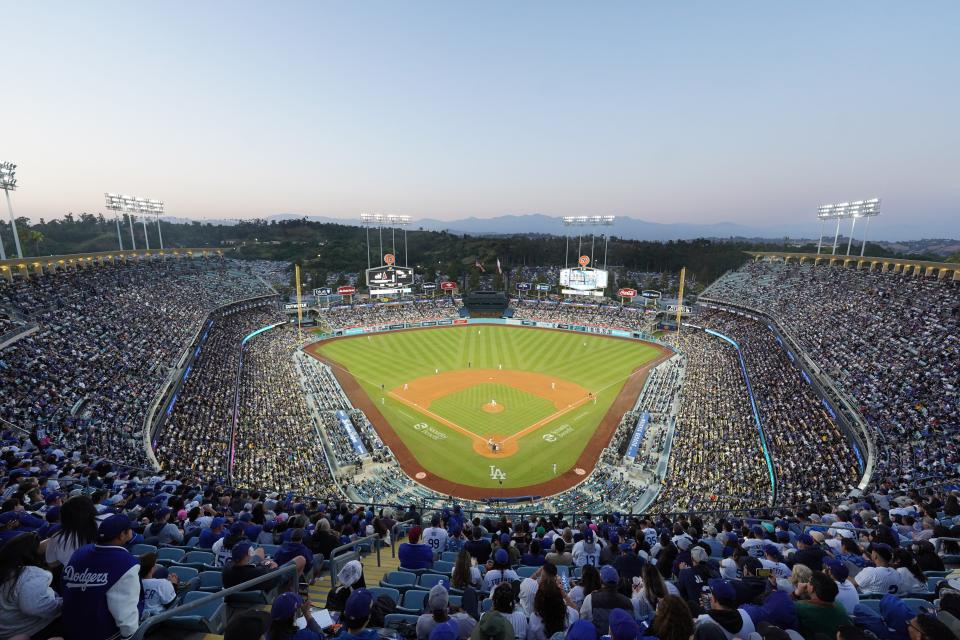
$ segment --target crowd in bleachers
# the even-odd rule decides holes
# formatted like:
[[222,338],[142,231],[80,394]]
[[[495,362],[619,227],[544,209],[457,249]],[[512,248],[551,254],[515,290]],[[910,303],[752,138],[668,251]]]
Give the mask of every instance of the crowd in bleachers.
[[627,305],[604,305],[568,304],[551,301],[517,300],[512,301],[514,319],[579,325],[596,326],[626,330],[652,332],[655,324],[652,316],[647,318],[642,307]]
[[234,261],[211,258],[105,264],[79,270],[45,274],[9,282],[0,280],[0,303],[30,321],[39,323],[39,331],[0,351],[0,385],[4,393],[0,418],[67,445],[86,447],[117,459],[141,462],[145,460],[141,435],[146,410],[208,311],[227,302],[268,293],[260,280],[240,270]]
[[[777,483],[778,503],[791,504],[822,496],[833,496],[850,489],[859,481],[860,471],[851,446],[810,385],[803,380],[800,369],[793,365],[784,349],[764,324],[743,316],[719,311],[701,313],[697,320],[699,324],[714,329],[736,340],[742,351],[761,422],[771,454]],[[809,459],[817,460],[816,468],[811,468]],[[798,450],[804,452],[804,457],[796,456]]]
[[658,498],[657,509],[667,510],[742,508],[770,503],[771,489],[756,424],[753,419],[747,391],[735,349],[725,342],[697,330],[682,331],[679,347],[687,362],[671,454],[663,488]]
[[213,477],[226,478],[233,430],[241,340],[255,330],[281,318],[274,305],[260,305],[248,310],[241,310],[213,319],[199,353],[177,394],[174,404],[159,432],[154,448],[157,459],[163,469],[190,470]]
[[277,488],[309,495],[337,494],[319,436],[313,428],[310,412],[304,395],[300,392],[299,375],[295,368],[293,354],[298,347],[297,332],[293,325],[284,325],[255,336],[244,347],[244,358],[239,390],[239,414],[236,433],[236,457],[232,480],[240,486]]
[[395,303],[368,303],[345,306],[337,306],[321,310],[319,321],[332,329],[384,325],[405,322],[417,322],[433,320],[449,319],[459,317],[458,311],[459,305],[446,295],[439,295],[435,298],[420,298],[415,301]]
[[956,283],[923,277],[839,268],[763,261],[751,263],[721,278],[702,294],[706,297],[741,304],[770,314],[799,342],[799,346],[854,400],[867,423],[880,434],[883,453],[879,462],[879,474],[907,483],[920,478],[936,478],[954,474],[960,459],[958,444],[960,415],[960,288]]
[[[960,505],[956,492],[928,489],[903,493],[888,484],[866,496],[742,514],[721,513],[645,517],[614,512],[572,515],[550,512],[502,515],[497,507],[475,514],[451,503],[431,513],[398,504],[375,510],[330,498],[312,499],[297,492],[236,490],[198,474],[141,471],[95,458],[88,452],[34,442],[21,432],[0,432],[0,475],[3,479],[0,520],[0,632],[5,637],[106,640],[117,635],[129,637],[147,617],[175,608],[202,585],[211,593],[261,575],[272,622],[294,625],[303,600],[299,596],[334,547],[370,534],[384,540],[405,535],[400,520],[412,524],[398,550],[400,570],[385,574],[380,587],[365,583],[360,562],[343,566],[324,606],[344,627],[338,634],[344,640],[365,640],[364,629],[388,625],[378,596],[386,596],[391,611],[412,614],[425,639],[437,640],[428,630],[453,618],[447,639],[542,640],[547,638],[636,640],[643,631],[656,638],[745,638],[756,629],[765,637],[816,640],[818,632],[843,639],[948,640],[960,631],[960,560],[954,540],[960,533]],[[241,637],[238,621],[251,628],[257,617],[237,612],[227,625],[218,622],[226,640],[263,636],[267,629]],[[311,640],[338,632],[307,622]],[[292,562],[295,580],[271,576],[283,564]],[[612,485],[608,500],[632,499]]]

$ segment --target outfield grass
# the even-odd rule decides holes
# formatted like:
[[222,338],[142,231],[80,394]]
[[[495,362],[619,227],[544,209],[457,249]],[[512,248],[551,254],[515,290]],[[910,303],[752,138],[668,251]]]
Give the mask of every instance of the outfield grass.
[[[388,333],[324,342],[319,347],[320,354],[347,367],[427,472],[463,484],[490,488],[493,497],[500,484],[491,478],[490,465],[496,465],[507,475],[502,487],[520,487],[554,478],[553,464],[559,475],[572,467],[631,372],[657,357],[659,351],[650,344],[571,332],[477,325],[466,327],[440,328]],[[497,369],[534,372],[573,382],[589,390],[596,400],[581,405],[520,439],[519,450],[514,456],[492,459],[475,453],[472,439],[390,396],[389,390],[421,377],[468,368]],[[558,411],[550,400],[501,384],[479,384],[433,401],[429,410],[479,435],[514,433]],[[504,407],[501,413],[487,413],[481,408],[493,398]]]

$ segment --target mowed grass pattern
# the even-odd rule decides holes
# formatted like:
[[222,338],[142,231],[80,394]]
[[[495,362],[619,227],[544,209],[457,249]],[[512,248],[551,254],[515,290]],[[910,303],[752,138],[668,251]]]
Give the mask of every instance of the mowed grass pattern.
[[[431,411],[448,419],[481,436],[510,435],[526,425],[530,425],[557,411],[555,405],[550,401],[503,384],[480,384],[435,400],[430,407]],[[498,413],[487,413],[482,407],[494,399],[503,409]]]
[[[505,488],[530,485],[552,479],[555,464],[560,475],[572,467],[631,372],[657,357],[659,351],[649,343],[561,331],[526,329],[515,326],[469,326],[394,332],[331,341],[320,344],[320,354],[347,367],[426,471],[458,483],[490,488],[492,498],[498,495],[499,483],[491,478],[491,463],[506,473]],[[577,383],[594,393],[596,400],[580,406],[519,440],[519,453],[509,457],[492,459],[476,454],[470,438],[389,397],[380,387],[388,391],[421,376],[467,368],[469,364],[472,368],[507,369],[536,372]],[[464,401],[440,399],[432,404],[438,414],[479,434],[510,435],[554,412],[548,401],[539,398],[546,413],[540,416],[530,395],[515,390],[527,400],[517,407],[507,406],[502,414],[486,414],[480,407],[491,399],[483,396],[485,384],[455,394]]]

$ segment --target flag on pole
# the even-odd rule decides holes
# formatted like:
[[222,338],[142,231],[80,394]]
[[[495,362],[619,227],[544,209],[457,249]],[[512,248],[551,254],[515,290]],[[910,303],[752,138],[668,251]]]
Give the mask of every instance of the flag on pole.
[[475,258],[475,267],[479,269],[481,273],[485,273],[485,268],[481,261],[477,258],[476,260]]
[[502,271],[501,264],[499,258],[497,258],[496,261],[497,269],[498,273],[502,275],[503,272]]

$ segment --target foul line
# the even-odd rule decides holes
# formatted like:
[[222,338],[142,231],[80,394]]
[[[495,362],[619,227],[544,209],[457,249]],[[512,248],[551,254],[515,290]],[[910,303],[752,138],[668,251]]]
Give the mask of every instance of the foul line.
[[[483,443],[488,442],[485,438],[443,417],[436,414],[414,402],[390,390],[387,395],[437,421]],[[592,396],[585,396],[579,400],[523,429],[503,439],[500,444],[514,440],[518,440],[524,436],[537,430],[546,424],[555,420],[590,400]]]

